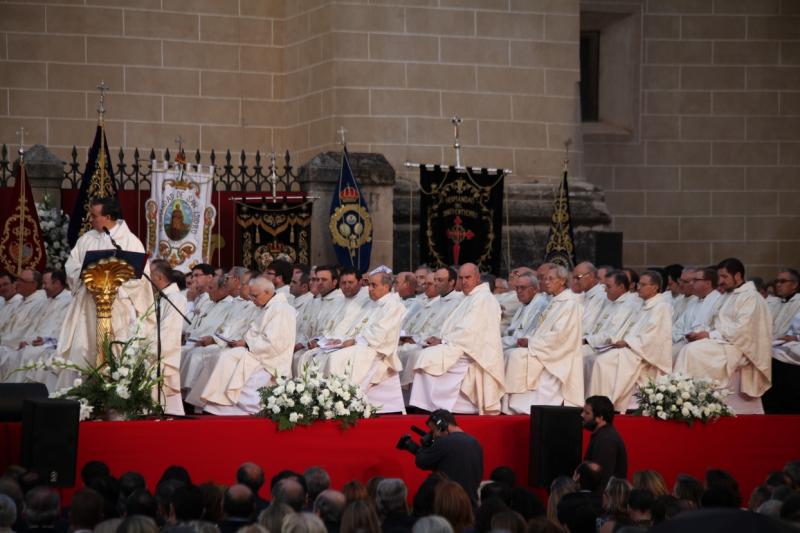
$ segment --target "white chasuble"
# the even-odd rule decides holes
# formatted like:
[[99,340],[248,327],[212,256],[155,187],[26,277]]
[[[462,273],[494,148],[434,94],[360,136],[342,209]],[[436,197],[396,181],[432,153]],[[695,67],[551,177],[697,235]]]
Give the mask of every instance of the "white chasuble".
[[566,405],[583,405],[583,369],[580,349],[582,340],[581,327],[583,312],[580,296],[567,288],[551,299],[550,303],[540,317],[541,322],[532,334],[528,338],[528,347],[512,348],[505,352],[506,361],[505,372],[506,390],[509,395],[526,393],[538,389],[543,374],[547,373],[555,378],[560,386],[560,394]]
[[181,362],[181,339],[184,320],[180,313],[186,314],[186,300],[176,284],[172,283],[162,290],[165,296],[177,307],[177,311],[169,302],[161,300],[160,305],[161,316],[160,322],[161,338],[161,364],[163,381],[164,405],[166,414],[183,415],[180,374]]
[[[66,274],[73,296],[58,338],[58,353],[74,363],[95,365],[97,357],[96,350],[96,307],[93,299],[80,278],[82,264],[87,251],[114,249],[111,241],[105,233],[90,230],[83,234],[78,240],[65,265]],[[138,279],[132,279],[121,285],[112,308],[112,330],[116,340],[125,341],[129,339],[135,334],[143,338],[153,346],[155,335],[155,314],[153,310],[153,295],[151,284],[143,277]],[[144,248],[141,242],[129,229],[125,221],[119,220],[110,231],[110,235],[123,250],[133,252],[144,253]],[[136,334],[136,320],[151,310],[142,322],[142,329]],[[144,265],[145,273],[149,274],[149,265]]]
[[741,392],[750,397],[760,397],[771,385],[772,330],[771,315],[764,299],[757,291],[752,282],[746,282],[731,293],[724,301],[718,313],[713,320],[709,338],[688,343],[680,352],[676,360],[675,371],[695,377],[708,377],[719,381],[726,386],[737,369],[741,369]]
[[[775,317],[773,324],[774,339],[778,339],[785,336],[800,335],[800,293],[798,293],[782,305]],[[774,346],[773,351],[773,356],[775,359],[788,364],[800,365],[800,342],[796,341],[790,341]]]
[[597,322],[602,315],[604,308],[610,303],[607,297],[604,284],[598,283],[584,293],[582,324],[582,330],[584,332],[593,330]]
[[226,348],[220,352],[213,365],[206,366],[191,393],[187,398],[187,402],[197,406],[203,406],[208,403],[226,406],[235,405],[248,379],[259,369],[263,369],[273,378],[277,376],[289,376],[295,339],[296,315],[294,308],[279,294],[275,294],[264,307],[257,310],[251,324],[244,336],[246,347]]
[[516,347],[518,339],[531,335],[538,325],[540,316],[549,303],[548,298],[540,298],[539,295],[544,293],[537,293],[529,303],[518,308],[508,327],[504,332],[502,339],[502,345],[504,350],[511,348]]
[[6,325],[14,316],[17,309],[22,303],[24,299],[22,295],[17,293],[13,297],[6,301],[4,306],[0,310],[0,332],[4,329]]
[[467,357],[470,361],[459,390],[470,402],[476,406],[480,414],[499,414],[504,389],[503,360],[500,327],[501,309],[486,283],[481,283],[465,296],[452,313],[446,318],[439,336],[443,340],[441,344],[422,349],[416,359],[414,368],[417,373],[422,372],[434,376],[442,376],[463,357]]
[[22,301],[15,311],[12,317],[8,320],[0,333],[2,340],[2,346],[17,350],[20,342],[27,339],[35,326],[37,320],[43,313],[49,301],[44,290],[40,289],[35,291]]
[[672,373],[672,308],[665,300],[662,294],[656,294],[645,302],[636,320],[622,338],[629,347],[612,349],[597,356],[593,365],[590,385],[586,395],[601,395],[609,397],[619,411],[626,410],[638,383],[643,383],[645,378],[654,378],[658,375]]
[[501,320],[501,331],[508,329],[513,318],[522,306],[522,302],[518,298],[515,290],[509,290],[507,292],[495,295],[495,297],[500,305],[502,311]]
[[[326,359],[323,369],[324,376],[335,375],[344,376],[349,374],[352,384],[361,385],[365,392],[364,381],[369,377],[369,384],[376,384],[399,372],[402,367],[397,354],[397,342],[403,317],[407,309],[395,293],[389,292],[377,301],[371,301],[365,305],[367,321],[362,326],[349,333],[348,338],[355,338],[356,345],[331,352]],[[376,361],[380,367],[375,367]]]

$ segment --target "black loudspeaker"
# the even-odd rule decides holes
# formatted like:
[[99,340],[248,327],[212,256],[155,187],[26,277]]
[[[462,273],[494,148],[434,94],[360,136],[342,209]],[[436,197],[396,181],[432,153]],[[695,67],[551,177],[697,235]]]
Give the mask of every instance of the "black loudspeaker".
[[46,399],[48,396],[48,391],[45,385],[41,383],[4,383],[0,385],[0,422],[18,422],[22,420],[23,416],[23,402],[28,399]]
[[597,232],[595,235],[595,258],[594,265],[599,266],[608,265],[618,269],[623,267],[623,232]]
[[55,399],[25,400],[23,407],[21,459],[22,465],[38,473],[41,479],[54,486],[74,486],[76,470],[80,405],[78,401]]
[[530,435],[529,485],[548,488],[554,478],[562,475],[571,476],[581,461],[582,443],[582,408],[573,407],[531,406]]

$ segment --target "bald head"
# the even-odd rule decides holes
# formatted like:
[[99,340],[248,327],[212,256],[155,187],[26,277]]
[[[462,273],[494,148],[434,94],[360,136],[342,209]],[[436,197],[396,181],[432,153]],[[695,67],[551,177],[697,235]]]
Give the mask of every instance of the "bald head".
[[572,288],[574,292],[579,293],[585,292],[593,288],[598,283],[597,272],[597,268],[590,262],[580,262],[573,270],[572,280],[573,284]]
[[416,295],[417,280],[414,274],[406,271],[398,273],[395,279],[394,286],[395,291],[401,298],[406,299]]
[[468,296],[480,283],[481,276],[478,267],[472,263],[465,263],[459,270],[459,279],[463,293]]

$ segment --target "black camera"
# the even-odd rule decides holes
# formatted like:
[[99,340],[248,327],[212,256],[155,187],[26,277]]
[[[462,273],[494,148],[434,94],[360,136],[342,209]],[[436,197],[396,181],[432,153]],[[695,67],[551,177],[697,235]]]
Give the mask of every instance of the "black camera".
[[416,426],[412,425],[411,430],[416,434],[421,436],[421,440],[419,444],[414,441],[410,434],[404,434],[399,440],[396,446],[397,449],[404,450],[416,455],[421,447],[428,447],[432,445],[434,438],[432,433],[423,430]]

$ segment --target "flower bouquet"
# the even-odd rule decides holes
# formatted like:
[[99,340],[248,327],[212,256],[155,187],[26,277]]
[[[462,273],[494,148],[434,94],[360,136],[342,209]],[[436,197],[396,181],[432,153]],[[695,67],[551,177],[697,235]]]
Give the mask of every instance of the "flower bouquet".
[[317,365],[312,364],[305,367],[301,376],[293,378],[278,377],[275,385],[264,387],[259,390],[262,407],[260,414],[278,423],[278,430],[292,429],[297,425],[309,425],[316,420],[338,420],[344,428],[353,426],[359,418],[369,418],[376,412],[377,406],[370,405],[359,387],[351,383],[348,379],[333,375],[326,378],[322,376]]
[[45,193],[42,202],[36,202],[36,209],[39,216],[40,226],[46,252],[47,260],[46,264],[47,268],[62,270],[69,256],[70,248],[67,237],[69,222],[69,216],[64,213],[61,209],[52,205],[49,195]]
[[160,414],[162,408],[154,398],[153,392],[159,384],[160,378],[156,378],[156,365],[148,344],[144,343],[142,337],[135,337],[125,342],[106,340],[103,344],[104,362],[97,366],[79,365],[60,357],[56,357],[32,363],[21,368],[17,371],[46,370],[57,372],[68,370],[76,371],[82,376],[75,379],[72,386],[50,393],[51,398],[75,399],[81,403],[80,420],[111,418],[129,419],[154,414]]
[[719,382],[706,378],[694,378],[678,374],[671,374],[648,380],[636,393],[639,404],[638,414],[664,420],[674,420],[683,421],[691,425],[696,419],[705,422],[723,417],[735,416],[733,410],[724,402],[724,398],[731,394],[729,390],[721,386]]

